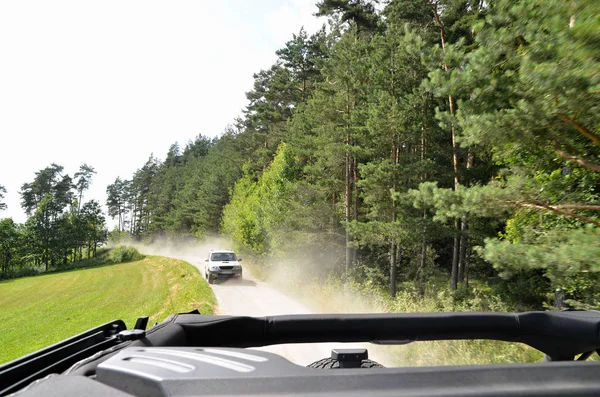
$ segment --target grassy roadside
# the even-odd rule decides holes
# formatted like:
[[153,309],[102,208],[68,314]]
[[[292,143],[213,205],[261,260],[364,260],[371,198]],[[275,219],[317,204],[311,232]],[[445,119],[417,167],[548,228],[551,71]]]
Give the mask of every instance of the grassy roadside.
[[[345,283],[336,278],[320,279],[304,275],[299,267],[288,267],[283,271],[275,272],[273,268],[263,265],[259,265],[249,257],[245,264],[257,279],[267,282],[284,293],[292,296],[301,301],[316,312],[329,313],[400,313],[423,312],[480,311],[517,311],[522,309],[509,307],[500,297],[488,294],[487,291],[474,288],[468,299],[456,300],[448,292],[441,289],[437,291],[427,291],[426,298],[421,298],[409,289],[400,288],[395,299],[390,298],[387,291],[366,283],[349,282]],[[536,362],[542,360],[543,354],[534,349],[522,344],[483,340],[465,341],[449,341],[417,342],[399,346],[373,346],[369,349],[385,354],[394,365],[403,366],[459,365]]]
[[132,327],[139,316],[150,315],[150,324],[161,321],[170,314],[197,309],[206,314],[214,312],[216,301],[213,293],[196,268],[181,260],[156,256],[148,256],[144,259],[132,262],[17,279],[0,282],[0,363],[6,362],[64,339],[106,322],[116,319],[123,319],[128,327]]

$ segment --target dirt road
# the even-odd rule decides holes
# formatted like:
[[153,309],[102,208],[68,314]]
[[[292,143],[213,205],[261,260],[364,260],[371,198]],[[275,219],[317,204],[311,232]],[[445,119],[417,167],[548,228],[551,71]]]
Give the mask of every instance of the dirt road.
[[[244,268],[244,277],[243,281],[225,280],[212,285],[213,290],[219,303],[219,314],[258,316],[294,314],[311,314],[312,312],[309,308],[273,288],[264,282],[259,281],[250,274],[248,270]],[[264,347],[259,349],[280,354],[289,360],[300,365],[306,365],[323,358],[330,356],[332,348],[348,348],[365,347],[369,349],[369,358],[386,365],[385,357],[379,357],[369,345],[341,343],[322,343],[320,344],[295,344]],[[182,259],[194,265],[203,273],[203,267],[204,263],[196,258],[187,257]]]

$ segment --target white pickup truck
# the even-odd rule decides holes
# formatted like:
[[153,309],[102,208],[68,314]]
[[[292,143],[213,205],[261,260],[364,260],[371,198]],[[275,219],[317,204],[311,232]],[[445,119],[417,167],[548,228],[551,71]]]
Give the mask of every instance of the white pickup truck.
[[225,250],[211,250],[205,260],[204,275],[209,284],[213,284],[216,279],[223,278],[234,278],[241,279],[242,275],[241,258],[238,258],[233,251]]

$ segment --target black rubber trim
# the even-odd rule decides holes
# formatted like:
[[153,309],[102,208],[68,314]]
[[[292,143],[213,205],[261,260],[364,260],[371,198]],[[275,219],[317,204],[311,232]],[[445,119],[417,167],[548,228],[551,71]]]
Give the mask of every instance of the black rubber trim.
[[127,328],[125,323],[119,319],[75,336],[8,363],[0,366],[0,396],[16,391],[35,380],[42,378],[50,374],[64,371],[77,362],[119,343],[115,334]]
[[565,312],[488,313],[467,312],[455,313],[375,314],[317,315],[295,315],[260,317],[205,316],[185,314],[178,316],[175,321],[185,332],[191,346],[202,346],[256,347],[268,345],[294,343],[346,342],[413,341],[484,339],[524,343],[541,351],[555,360],[572,360],[576,355],[600,348],[600,313],[596,311],[569,311]]

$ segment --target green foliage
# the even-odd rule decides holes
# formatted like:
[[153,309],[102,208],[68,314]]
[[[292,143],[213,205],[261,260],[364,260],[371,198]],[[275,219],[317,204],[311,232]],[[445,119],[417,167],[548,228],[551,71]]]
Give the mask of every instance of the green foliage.
[[134,261],[143,259],[145,257],[134,247],[130,246],[120,245],[115,248],[110,250],[107,258],[109,263],[122,263]]
[[238,248],[260,255],[268,254],[276,256],[304,246],[318,239],[317,233],[323,226],[317,190],[301,181],[302,170],[294,153],[287,145],[281,144],[271,164],[255,183],[247,174],[236,183],[231,201],[225,208],[223,214],[223,232],[232,239]]
[[108,215],[113,219],[118,216],[118,230],[122,232],[125,228],[124,224],[125,220],[124,217],[126,209],[126,203],[127,199],[126,188],[129,181],[124,181],[117,177],[113,184],[108,185],[106,189],[107,196],[107,200],[106,204],[108,208]]
[[[598,181],[600,168],[596,164],[600,151],[600,140],[596,137],[600,99],[598,95],[597,46],[591,43],[599,39],[599,5],[592,1],[573,2],[530,0],[518,2],[498,1],[492,5],[484,20],[474,25],[476,49],[466,55],[458,43],[448,51],[461,59],[450,76],[435,71],[430,78],[441,93],[463,95],[458,102],[457,125],[461,131],[460,142],[469,148],[486,147],[493,153],[493,161],[505,168],[496,180],[483,187],[475,187],[474,196],[481,195],[475,209],[480,214],[486,200],[492,208],[503,208],[508,219],[500,240],[488,237],[478,250],[482,257],[496,266],[504,277],[514,277],[541,269],[551,286],[565,289],[568,298],[580,304],[596,305],[595,277],[598,216]],[[454,208],[465,210],[465,204],[455,203]]]
[[[582,282],[582,280],[589,280],[597,284],[597,275],[600,271],[600,234],[595,226],[588,226],[584,228],[564,229],[553,229],[534,238],[529,234],[515,242],[491,239],[486,240],[485,248],[482,252],[484,257],[495,264],[501,271],[500,275],[504,277],[511,277],[513,272],[525,268],[535,268],[542,269],[555,288],[565,287],[573,294],[580,295],[595,294],[588,282]],[[579,285],[582,290],[578,290]]]
[[264,233],[260,228],[257,218],[256,212],[252,211],[255,207],[260,207],[256,202],[256,197],[254,193],[256,186],[246,174],[235,185],[230,203],[224,208],[223,215],[223,225],[222,230],[227,235],[235,242],[237,248],[245,248],[260,255],[265,252],[264,245]]
[[[69,174],[63,174],[63,167],[55,164],[36,172],[33,182],[23,184],[21,192],[22,206],[29,217],[23,225],[16,225],[11,218],[0,220],[0,241],[1,273],[0,277],[5,278],[35,274],[41,271],[59,270],[69,268],[72,263],[82,261],[84,249],[88,259],[95,255],[97,248],[106,241],[105,219],[100,204],[94,200],[83,203],[83,192],[89,188],[94,169],[87,165],[81,166],[75,184]],[[75,188],[78,195],[76,199]]]
[[7,207],[6,203],[3,202],[4,198],[5,198],[4,194],[8,193],[7,192],[6,188],[4,186],[0,185],[0,211],[5,210]]
[[329,16],[339,14],[342,22],[348,22],[353,24],[360,28],[368,31],[376,29],[379,21],[379,19],[372,1],[366,0],[322,0],[317,3],[318,10],[317,16]]
[[314,89],[315,83],[321,80],[321,73],[320,68],[325,57],[323,49],[324,44],[325,32],[324,28],[319,31],[315,34],[309,37],[303,27],[298,34],[294,34],[292,40],[288,41],[284,47],[276,52],[285,68],[290,71],[292,83],[295,89],[290,92],[295,102],[301,103],[307,100]]
[[131,236],[128,232],[123,231],[119,230],[118,226],[116,226],[113,230],[108,233],[108,242],[115,245],[118,245],[127,241]]
[[11,267],[15,265],[14,258],[19,256],[19,246],[20,242],[19,239],[20,235],[17,226],[11,218],[7,218],[0,220],[0,267],[2,275],[6,275],[10,271]]
[[75,179],[76,177],[75,185],[78,195],[78,205],[79,205],[78,209],[80,208],[82,203],[83,197],[83,192],[90,188],[92,175],[96,173],[93,167],[86,164],[84,164],[80,167],[79,171],[74,174]]

